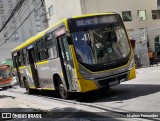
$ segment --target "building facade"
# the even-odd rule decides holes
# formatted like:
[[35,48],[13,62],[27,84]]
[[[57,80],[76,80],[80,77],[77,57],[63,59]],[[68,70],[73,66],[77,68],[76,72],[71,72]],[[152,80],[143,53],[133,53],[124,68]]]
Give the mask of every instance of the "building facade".
[[[20,44],[25,41],[29,38],[35,35],[39,32],[47,28],[48,26],[48,24],[46,20],[46,10],[45,6],[41,0],[24,0],[23,3],[18,5],[18,3],[22,0],[0,0],[0,28],[4,25],[6,21],[9,17],[14,9],[16,10],[14,15],[8,23],[0,33],[0,56],[1,54],[0,60],[4,60],[6,58],[10,58],[11,56],[10,57],[11,50]],[[6,48],[7,46],[7,50]]]
[[125,25],[130,37],[131,38],[135,39],[138,43],[142,43],[146,42],[150,48],[154,51],[160,51],[160,41],[156,41],[156,37],[159,37],[160,33],[160,11],[158,5],[159,2],[156,0],[129,0],[131,1],[125,0],[64,0],[45,0],[48,20],[50,26],[52,25],[61,19],[66,18],[64,17],[69,17],[77,15],[94,13],[109,12],[115,12],[120,14],[121,15]]

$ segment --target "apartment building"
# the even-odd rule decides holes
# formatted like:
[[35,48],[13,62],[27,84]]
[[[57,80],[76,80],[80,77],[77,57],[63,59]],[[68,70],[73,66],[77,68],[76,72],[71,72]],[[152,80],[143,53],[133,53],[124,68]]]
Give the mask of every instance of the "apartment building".
[[67,17],[69,17],[77,15],[93,13],[108,12],[115,12],[120,14],[121,15],[127,30],[130,36],[131,37],[135,39],[139,42],[142,43],[140,42],[146,41],[147,42],[149,47],[154,51],[160,51],[160,40],[158,39],[160,34],[160,12],[158,3],[159,5],[159,0],[108,0],[45,0],[46,8],[48,14],[47,15],[49,23],[50,26],[61,19]]
[[[0,31],[0,52],[1,58],[0,56],[0,61],[5,59],[6,58],[10,58],[11,56],[11,50],[20,44],[25,41],[29,38],[35,35],[39,32],[47,28],[48,26],[48,24],[46,20],[46,10],[45,6],[42,2],[41,0],[23,0],[23,2],[20,0],[0,0],[0,28],[4,25],[6,21],[11,14],[12,12],[15,8],[17,9],[14,16],[12,18],[9,22],[5,27],[1,33]],[[24,4],[19,4],[17,7],[17,5],[20,1]],[[4,44],[2,43],[7,42]]]

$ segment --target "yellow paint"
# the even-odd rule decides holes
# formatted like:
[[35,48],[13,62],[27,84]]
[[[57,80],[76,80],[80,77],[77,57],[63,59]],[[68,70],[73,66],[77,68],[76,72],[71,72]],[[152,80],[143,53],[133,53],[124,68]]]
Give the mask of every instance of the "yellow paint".
[[[40,88],[43,90],[56,90],[53,88]],[[34,86],[33,86],[31,87],[29,88],[31,89],[38,89]]]
[[42,90],[56,90],[53,88],[42,88]]
[[16,68],[13,68],[13,71],[16,71]]
[[35,86],[32,86],[28,88],[35,89],[37,88]]
[[63,73],[60,73],[60,75],[63,79],[64,77]]
[[33,79],[31,67],[29,67],[30,75],[32,76],[32,80]]
[[74,67],[75,77],[78,78],[77,71],[78,70],[79,70],[78,62],[76,56],[75,49],[74,51],[74,46],[72,45],[71,44],[70,48],[73,60]]
[[78,73],[78,77],[79,77],[77,80],[77,81],[79,88],[80,92],[86,92],[98,89],[98,87],[94,81],[92,80],[87,80],[82,77],[80,73]]
[[77,80],[80,91],[81,92],[86,92],[98,89],[98,88],[95,82],[91,80],[81,79],[79,80]]
[[37,62],[36,64],[38,65],[47,64],[48,62],[48,60],[44,60],[46,61]]
[[134,66],[130,71],[128,79],[129,80],[136,78],[136,74],[135,69],[136,71],[135,64]]
[[23,69],[27,67],[26,66],[23,66],[19,67],[19,69]]

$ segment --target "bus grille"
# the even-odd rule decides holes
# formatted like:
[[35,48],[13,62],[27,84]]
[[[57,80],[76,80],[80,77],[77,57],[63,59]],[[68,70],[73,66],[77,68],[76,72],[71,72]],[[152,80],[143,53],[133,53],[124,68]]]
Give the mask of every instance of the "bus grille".
[[[118,81],[118,83],[117,83],[118,85],[121,81],[125,81],[126,77],[127,79],[127,74],[123,74],[125,75],[120,75],[116,77],[109,78],[102,80],[98,81],[99,85],[102,87],[109,86],[110,81],[111,82]],[[116,84],[115,83],[115,85],[116,85]],[[113,86],[113,85],[112,84],[112,86]]]

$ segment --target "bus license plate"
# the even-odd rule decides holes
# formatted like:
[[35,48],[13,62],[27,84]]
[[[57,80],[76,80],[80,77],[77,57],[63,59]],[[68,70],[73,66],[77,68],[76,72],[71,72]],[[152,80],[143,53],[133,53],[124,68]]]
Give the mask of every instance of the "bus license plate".
[[113,81],[109,82],[109,86],[117,85],[119,83],[118,80]]

